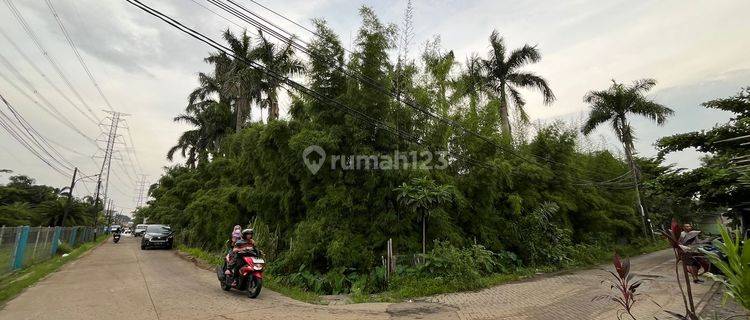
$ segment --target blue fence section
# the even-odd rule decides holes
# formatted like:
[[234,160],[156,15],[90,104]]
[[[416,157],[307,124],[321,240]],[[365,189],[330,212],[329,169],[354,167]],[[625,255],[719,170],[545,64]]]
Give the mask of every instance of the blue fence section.
[[94,241],[94,233],[92,227],[35,227],[26,226],[12,227],[0,226],[0,276],[48,259],[59,253],[60,247],[64,244],[71,248],[86,242]]

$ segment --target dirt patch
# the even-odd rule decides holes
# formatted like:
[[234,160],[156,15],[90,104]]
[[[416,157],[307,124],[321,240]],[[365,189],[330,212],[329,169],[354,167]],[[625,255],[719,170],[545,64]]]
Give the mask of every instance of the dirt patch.
[[183,252],[179,250],[174,250],[175,255],[176,255],[182,259],[188,261],[192,262],[196,267],[206,270],[211,271],[215,271],[216,267],[200,259],[194,257],[187,253]]
[[440,320],[445,319],[458,319],[457,308],[451,307],[436,303],[424,302],[403,302],[389,305],[386,310],[391,319],[436,319]]

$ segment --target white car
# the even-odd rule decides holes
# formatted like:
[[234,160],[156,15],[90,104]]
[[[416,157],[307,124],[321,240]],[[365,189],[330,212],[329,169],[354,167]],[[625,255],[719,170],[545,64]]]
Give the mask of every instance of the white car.
[[126,229],[123,234],[125,235],[129,235],[127,236],[131,235],[131,230],[127,229]]

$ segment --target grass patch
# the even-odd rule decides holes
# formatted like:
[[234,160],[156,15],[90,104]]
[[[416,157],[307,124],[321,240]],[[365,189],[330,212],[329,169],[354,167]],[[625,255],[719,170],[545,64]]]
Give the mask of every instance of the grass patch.
[[390,283],[390,289],[384,292],[370,295],[363,295],[353,294],[351,297],[353,302],[359,303],[372,302],[400,302],[412,298],[422,297],[440,294],[476,290],[493,286],[505,283],[529,278],[539,272],[546,271],[532,268],[522,268],[512,273],[502,274],[495,274],[481,277],[477,287],[458,281],[448,281],[440,277],[430,278],[412,277],[408,276],[395,279]]
[[[510,273],[498,273],[480,277],[478,282],[470,284],[459,280],[449,280],[439,277],[431,277],[427,278],[414,275],[408,275],[395,278],[390,282],[388,291],[373,294],[351,294],[350,298],[354,303],[377,302],[399,302],[409,299],[447,293],[478,290],[510,282],[531,278],[540,273],[548,273],[560,271],[570,271],[586,268],[610,261],[612,252],[606,249],[589,256],[588,261],[575,261],[563,267],[552,267],[548,266],[536,267],[522,267]],[[312,304],[326,304],[324,300],[316,293],[294,286],[282,284],[274,279],[274,274],[265,273],[264,286],[287,297]],[[614,250],[627,257],[653,252],[667,248],[667,244],[661,240],[655,242],[641,243],[634,245],[616,246]],[[219,265],[223,263],[221,254],[208,252],[201,249],[178,245],[179,250],[188,254],[195,258],[214,265]]]
[[[612,251],[603,250],[596,253],[586,261],[574,261],[561,267],[544,266],[540,267],[522,267],[511,273],[498,273],[480,277],[478,283],[470,284],[457,280],[450,280],[439,277],[432,277],[428,278],[415,276],[406,276],[395,278],[390,282],[388,290],[380,293],[366,295],[360,294],[352,294],[352,301],[357,303],[374,302],[400,302],[408,299],[424,297],[438,294],[478,290],[510,282],[531,278],[539,273],[568,272],[587,268],[612,261]],[[632,245],[619,245],[612,248],[622,256],[630,257],[653,252],[668,248],[667,242],[657,240],[653,242],[645,242]]]
[[275,281],[273,275],[264,274],[264,286],[272,290],[290,298],[308,303],[315,304],[327,304],[319,295],[313,292],[307,291],[297,287],[285,285]]
[[[275,281],[274,276],[266,271],[264,273],[263,286],[290,298],[301,301],[314,304],[324,304],[324,300],[318,295],[312,292],[306,291],[299,288],[282,284],[277,281]],[[190,247],[180,244],[176,247],[181,251],[197,259],[214,266],[223,265],[222,254],[218,253],[211,253],[199,248]]]
[[65,264],[76,259],[94,247],[107,239],[107,237],[103,237],[99,241],[85,243],[72,250],[67,257],[56,256],[50,259],[30,266],[0,278],[0,305],[5,303],[49,274],[56,271]]
[[224,263],[223,262],[221,254],[215,253],[211,253],[199,248],[190,247],[180,244],[177,245],[178,250],[188,254],[193,257],[209,264],[213,266],[218,266]]

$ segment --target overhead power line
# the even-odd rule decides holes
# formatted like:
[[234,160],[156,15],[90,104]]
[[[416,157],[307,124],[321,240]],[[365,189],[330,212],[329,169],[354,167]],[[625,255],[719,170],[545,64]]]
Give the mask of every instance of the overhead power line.
[[[8,122],[17,129],[35,144],[39,149],[50,157],[56,162],[66,169],[71,170],[75,166],[64,158],[55,148],[50,145],[46,138],[33,128],[29,122],[0,94],[0,98],[6,106],[13,116],[14,120],[7,116],[6,117]],[[49,150],[50,148],[55,155],[51,154]],[[19,124],[22,129],[24,130],[19,129]]]
[[[62,32],[67,42],[73,51],[76,56],[79,63],[82,67],[90,80],[96,89],[99,95],[104,101],[109,109],[113,110],[108,98],[104,94],[100,87],[99,83],[97,82],[88,66],[79,51],[76,44],[73,40],[58,13],[50,0],[45,0],[46,3]],[[93,112],[89,107],[89,111],[93,113]]]
[[90,107],[75,88],[62,70],[62,69],[51,54],[44,47],[34,31],[30,27],[23,16],[11,0],[5,0],[6,4],[18,22],[35,45],[40,52],[50,64],[58,75],[68,88],[74,94],[81,104],[85,106],[92,114],[96,118],[96,114],[94,114]]
[[0,27],[0,33],[5,39],[14,49],[32,68],[38,74],[44,79],[47,84],[51,87],[67,102],[72,106],[82,115],[91,122],[95,124],[98,122],[95,114],[90,114],[85,112],[64,93],[37,65]]
[[[33,98],[21,88],[17,86],[15,82],[7,78],[4,74],[0,73],[0,78],[4,79],[7,82],[23,95],[28,98],[50,115],[67,127],[80,135],[90,142],[94,141],[83,132],[35,88],[33,84],[27,79],[0,53],[0,62],[6,66],[13,74],[36,98],[36,99]],[[37,99],[45,103],[43,104],[39,103]]]
[[[212,39],[195,30],[184,25],[178,21],[145,4],[138,0],[125,0],[142,10],[156,17],[186,34],[220,51],[237,60],[241,61],[251,67],[263,72],[279,81],[291,89],[295,90],[318,100],[331,103],[335,107],[339,108],[361,120],[364,124],[373,126],[376,130],[381,129],[407,139],[412,143],[423,145],[421,141],[409,133],[394,127],[375,118],[359,110],[350,107],[338,101],[321,94],[301,84],[275,72],[258,63],[239,56],[235,55],[230,48],[218,43]],[[487,165],[465,157],[454,155],[457,158],[476,165],[483,166]]]
[[[8,133],[12,137],[36,157],[52,169],[65,177],[71,176],[63,170],[66,169],[70,169],[62,161],[54,156],[45,148],[42,145],[32,132],[37,132],[26,127],[23,131],[15,121],[1,110],[0,111],[0,124]],[[13,112],[14,116],[20,117],[10,104],[0,92],[0,99],[7,108]],[[44,156],[36,149],[41,149],[42,153],[45,153],[51,160]],[[19,122],[23,128],[25,120]],[[35,148],[32,141],[36,141],[37,147]],[[23,133],[25,129],[26,134]]]
[[[330,66],[339,69],[344,75],[357,80],[377,90],[394,98],[397,102],[420,112],[441,123],[469,134],[474,137],[479,139],[497,149],[505,152],[523,161],[539,166],[539,164],[513,150],[511,146],[502,145],[472,130],[453,120],[438,114],[414,101],[414,99],[405,98],[387,89],[372,78],[332,61],[328,61]],[[292,33],[266,19],[233,0],[225,0],[235,6],[233,7],[219,0],[206,0],[222,10],[282,41],[289,43],[296,49],[312,57],[317,56],[308,49],[309,43],[301,40]],[[565,166],[583,175],[582,169],[550,159],[545,159],[535,155],[530,156],[542,162]],[[300,25],[256,1],[251,1],[267,10],[299,26]],[[597,184],[602,183],[583,179],[576,179],[586,184]],[[319,34],[305,27],[301,27],[326,42]],[[612,174],[609,172],[599,174],[607,175]],[[297,44],[299,40],[303,45]]]

